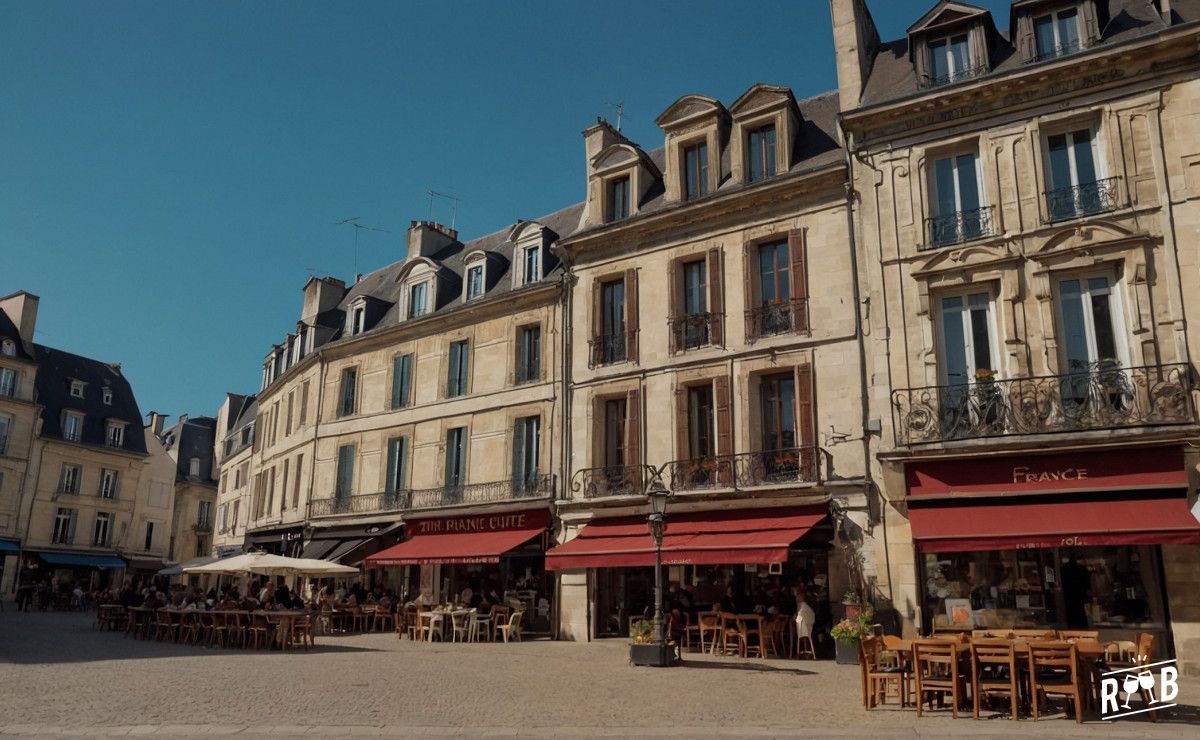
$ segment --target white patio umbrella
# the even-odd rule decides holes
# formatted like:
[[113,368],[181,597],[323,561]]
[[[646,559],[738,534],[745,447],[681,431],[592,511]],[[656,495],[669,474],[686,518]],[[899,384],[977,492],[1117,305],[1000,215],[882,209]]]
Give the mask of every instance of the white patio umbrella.
[[203,565],[183,569],[184,573],[235,574],[253,573],[263,575],[286,576],[322,577],[357,574],[358,570],[352,567],[315,559],[294,558],[264,553],[247,553]]

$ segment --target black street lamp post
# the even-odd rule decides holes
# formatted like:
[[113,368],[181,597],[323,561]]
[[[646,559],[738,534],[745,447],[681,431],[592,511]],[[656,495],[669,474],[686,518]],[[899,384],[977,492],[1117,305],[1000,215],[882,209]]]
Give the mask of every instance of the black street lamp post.
[[655,585],[654,642],[660,645],[664,643],[663,624],[664,619],[661,559],[662,541],[666,529],[665,512],[670,492],[665,487],[657,474],[652,480],[646,491],[650,506],[648,518],[648,527],[655,544]]

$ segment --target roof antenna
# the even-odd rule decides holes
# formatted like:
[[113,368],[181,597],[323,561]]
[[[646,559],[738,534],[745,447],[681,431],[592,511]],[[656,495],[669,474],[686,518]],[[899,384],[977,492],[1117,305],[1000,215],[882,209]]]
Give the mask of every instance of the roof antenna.
[[361,217],[351,217],[335,223],[335,225],[348,225],[354,227],[354,273],[357,281],[358,271],[357,265],[358,255],[358,248],[359,232],[363,230],[384,233],[392,233],[385,229],[377,228],[364,225],[358,222]]
[[624,105],[623,101],[612,102],[610,101],[604,101],[605,105],[612,108],[616,111],[616,130],[619,134],[621,130]]
[[460,200],[457,196],[442,193],[427,189],[426,193],[429,198],[428,216],[428,220],[433,221],[432,211],[433,211],[434,197],[446,199],[452,203],[452,214],[450,228],[455,230],[456,226],[457,207]]

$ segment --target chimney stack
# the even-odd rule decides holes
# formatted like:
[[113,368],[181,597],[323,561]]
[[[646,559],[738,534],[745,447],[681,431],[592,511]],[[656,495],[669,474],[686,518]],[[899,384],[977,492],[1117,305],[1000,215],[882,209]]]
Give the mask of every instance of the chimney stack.
[[407,259],[411,260],[417,257],[429,257],[458,240],[458,234],[456,230],[432,221],[411,221],[407,234],[407,240],[408,250]]
[[830,0],[840,103],[840,110],[845,111],[858,107],[866,80],[880,43],[877,30],[864,0]]
[[22,342],[25,346],[26,351],[31,353],[39,303],[38,297],[25,291],[18,291],[10,295],[0,299],[0,310],[7,314],[10,319],[17,328]]
[[155,437],[161,437],[163,430],[166,416],[156,411],[152,411],[148,413],[149,421],[148,425]]
[[301,320],[309,320],[318,314],[336,307],[346,293],[346,287],[344,281],[331,277],[321,277],[311,276],[304,287],[304,302]]
[[582,132],[585,142],[585,153],[586,159],[585,170],[590,178],[592,170],[592,160],[604,149],[626,139],[614,127],[601,117],[597,117],[597,123]]

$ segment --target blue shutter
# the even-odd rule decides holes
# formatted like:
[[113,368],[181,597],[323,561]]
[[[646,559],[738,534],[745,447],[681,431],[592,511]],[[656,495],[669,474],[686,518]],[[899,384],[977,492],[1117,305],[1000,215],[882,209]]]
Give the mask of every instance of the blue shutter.
[[336,499],[343,502],[349,499],[352,491],[355,453],[355,445],[343,445],[339,448]]
[[394,358],[391,407],[395,409],[407,406],[411,403],[409,398],[411,382],[411,355],[408,354]]

